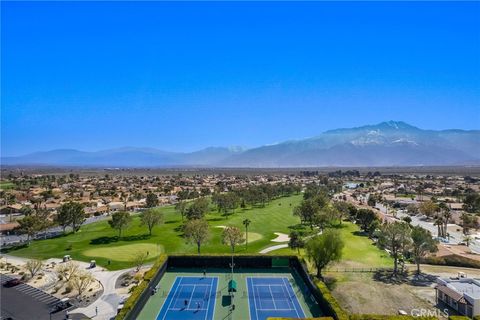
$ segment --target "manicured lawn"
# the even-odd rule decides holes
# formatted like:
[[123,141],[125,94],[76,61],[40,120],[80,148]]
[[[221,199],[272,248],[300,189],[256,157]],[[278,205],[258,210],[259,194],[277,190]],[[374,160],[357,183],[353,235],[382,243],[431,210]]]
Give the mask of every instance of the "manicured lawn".
[[[149,251],[150,262],[159,252],[174,253],[196,253],[196,245],[187,244],[180,229],[182,223],[180,215],[174,211],[173,206],[160,208],[164,214],[165,223],[154,228],[152,237],[148,235],[148,231],[145,226],[141,226],[139,217],[135,216],[129,229],[124,231],[121,239],[117,239],[117,231],[112,229],[107,221],[103,221],[83,226],[79,232],[52,239],[35,241],[28,247],[8,252],[9,254],[25,257],[45,259],[53,257],[61,258],[68,253],[73,259],[85,261],[96,260],[98,264],[113,270],[131,267],[135,252],[139,250]],[[229,253],[229,248],[221,243],[222,226],[233,225],[245,230],[242,221],[246,218],[250,219],[248,252],[243,244],[237,248],[236,253],[256,253],[264,248],[276,244],[269,240],[276,238],[275,232],[290,233],[289,227],[299,223],[299,218],[292,215],[292,209],[302,200],[302,194],[275,200],[263,208],[239,209],[227,219],[215,211],[210,212],[206,217],[210,224],[211,236],[209,242],[201,247],[202,253]],[[108,260],[112,262],[108,266]]]
[[[358,226],[349,222],[343,222],[341,227],[339,227],[345,246],[342,253],[342,257],[341,261],[333,265],[333,267],[344,268],[374,268],[393,267],[393,261],[389,254],[375,246],[368,237],[358,234],[359,230],[360,230]],[[287,248],[271,252],[277,254],[295,254],[298,252]],[[301,250],[301,255],[304,255],[304,250]]]
[[368,237],[356,234],[359,232],[359,227],[352,223],[343,223],[343,227],[341,229],[342,236],[345,242],[345,246],[342,259],[344,261],[349,261],[357,263],[359,267],[364,267],[368,268],[393,267],[393,261],[389,254],[375,246]]
[[8,190],[13,188],[14,186],[15,185],[11,182],[7,181],[3,181],[1,182],[0,183],[0,190]]

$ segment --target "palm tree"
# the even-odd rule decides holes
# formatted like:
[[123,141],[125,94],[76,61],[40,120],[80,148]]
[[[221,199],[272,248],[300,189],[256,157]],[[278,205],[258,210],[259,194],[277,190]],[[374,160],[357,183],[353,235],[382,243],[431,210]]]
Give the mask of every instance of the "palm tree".
[[434,227],[436,224],[437,228],[438,237],[444,237],[443,230],[443,219],[439,216],[438,216],[435,221],[434,223]]
[[473,239],[473,238],[467,235],[467,237],[466,235],[463,239],[463,243],[464,241],[465,243],[468,248],[470,244]]
[[243,220],[243,225],[245,226],[246,232],[246,250],[248,250],[248,226],[249,226],[251,222],[252,221],[247,218],[248,219]]

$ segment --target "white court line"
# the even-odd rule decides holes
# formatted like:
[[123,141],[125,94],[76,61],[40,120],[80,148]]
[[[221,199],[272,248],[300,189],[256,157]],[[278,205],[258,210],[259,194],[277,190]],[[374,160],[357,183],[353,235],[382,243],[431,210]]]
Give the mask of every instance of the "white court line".
[[269,286],[269,290],[272,300],[275,310],[276,308],[277,310],[275,302],[275,298],[273,296],[272,289],[271,291],[271,286]]
[[210,298],[212,287],[213,287],[213,283],[210,284],[208,299],[207,300],[207,310],[206,308],[207,312],[205,314],[205,318],[203,319],[207,320],[208,312],[208,311],[210,307],[210,300],[211,296]]
[[[255,285],[254,287],[252,278],[246,278],[250,280],[251,286],[253,293],[253,297],[255,309],[256,319],[254,320],[258,320],[258,310],[256,302],[255,289]],[[247,283],[247,287],[248,289],[248,285]]]
[[[289,299],[291,302],[292,300],[291,304],[293,308],[292,309],[294,310],[298,317],[300,317],[300,316],[293,300],[289,293],[289,289],[287,285],[286,283],[285,285],[285,279],[283,279],[284,285],[284,287],[286,291],[286,295]],[[296,295],[294,298],[296,299]],[[290,285],[289,282],[288,285]],[[289,302],[288,302],[289,304],[291,303]],[[283,288],[282,290],[284,290]]]
[[194,308],[188,309],[190,308],[184,309],[186,308],[173,308],[171,309],[167,309],[170,311],[183,311],[181,310],[186,311],[205,311],[209,309],[204,309],[202,308],[198,309]]
[[[294,296],[297,301],[299,306],[302,311],[302,313],[303,313],[305,317],[306,315],[306,314],[301,304],[296,295],[294,290],[291,286],[287,279],[288,284],[289,284],[291,289],[292,289]],[[296,302],[292,301],[293,306],[294,306],[297,313],[298,315],[298,311],[295,305],[295,303]],[[283,280],[285,283],[286,278]],[[287,293],[288,291],[288,286],[287,288]],[[300,315],[299,316],[300,318]]]
[[[171,304],[175,299],[175,296],[179,286],[180,286],[182,279],[183,278],[180,278],[180,282],[178,284],[178,286],[177,286],[173,296],[168,306],[164,316],[163,316],[162,320],[164,320],[166,316],[167,315],[170,308]],[[174,282],[175,285],[176,279],[178,278],[177,276]],[[172,286],[173,288],[173,285]]]
[[295,309],[293,309],[259,309],[259,311],[291,311]]
[[193,295],[196,287],[196,285],[193,285],[193,289],[191,293],[191,295],[189,299],[189,302],[187,308],[188,310],[190,307],[190,303],[191,305]]

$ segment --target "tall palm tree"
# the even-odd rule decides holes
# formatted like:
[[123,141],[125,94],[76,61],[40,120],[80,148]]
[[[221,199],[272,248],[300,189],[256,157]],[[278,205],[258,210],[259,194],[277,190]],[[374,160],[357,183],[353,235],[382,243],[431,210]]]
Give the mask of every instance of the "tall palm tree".
[[251,222],[252,221],[247,218],[248,219],[243,220],[243,225],[245,226],[246,232],[246,250],[248,250],[248,226],[249,226]]

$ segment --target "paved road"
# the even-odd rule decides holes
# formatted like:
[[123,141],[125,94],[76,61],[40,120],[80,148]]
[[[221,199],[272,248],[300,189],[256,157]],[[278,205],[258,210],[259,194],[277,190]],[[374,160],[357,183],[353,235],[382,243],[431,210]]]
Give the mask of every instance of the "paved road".
[[[13,235],[3,236],[3,234],[0,238],[0,242],[2,246],[18,243],[27,242],[27,235]],[[46,233],[46,238],[51,238],[63,234],[63,228],[57,226],[47,229]],[[84,225],[90,224],[96,222],[103,220],[106,220],[110,218],[109,216],[96,216],[87,218],[83,224]],[[45,234],[43,232],[36,235],[35,239],[45,239]]]
[[259,253],[263,254],[276,250],[289,247],[288,246],[288,244],[278,244],[280,245],[276,245],[268,247],[260,251]]

